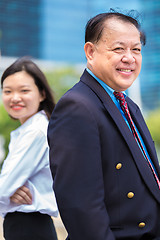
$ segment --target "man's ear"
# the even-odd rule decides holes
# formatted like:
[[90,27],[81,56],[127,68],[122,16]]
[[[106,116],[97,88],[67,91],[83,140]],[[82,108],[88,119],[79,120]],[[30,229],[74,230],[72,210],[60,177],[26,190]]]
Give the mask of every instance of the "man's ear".
[[95,45],[93,43],[89,42],[88,42],[84,45],[84,49],[86,57],[88,61],[89,62],[93,60],[95,49]]

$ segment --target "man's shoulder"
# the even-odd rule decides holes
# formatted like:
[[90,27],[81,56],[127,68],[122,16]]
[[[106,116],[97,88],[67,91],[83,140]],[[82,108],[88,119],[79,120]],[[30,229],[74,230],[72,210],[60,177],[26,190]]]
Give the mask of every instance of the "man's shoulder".
[[78,83],[77,83],[62,96],[58,102],[57,105],[62,104],[62,103],[66,105],[66,104],[73,103],[84,103],[86,105],[94,104],[94,102],[97,97],[97,96],[93,90],[93,89],[80,80]]

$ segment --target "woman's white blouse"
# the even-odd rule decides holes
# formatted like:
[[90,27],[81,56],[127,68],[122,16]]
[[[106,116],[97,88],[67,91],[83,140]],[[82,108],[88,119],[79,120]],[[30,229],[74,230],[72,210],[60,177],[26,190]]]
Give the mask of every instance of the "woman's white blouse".
[[[47,141],[47,134],[48,120],[43,110],[36,114],[30,118],[23,124],[18,128],[11,132],[11,137],[9,147],[9,153],[3,164],[2,169],[0,176],[0,215],[4,217],[8,212],[20,211],[21,212],[33,212],[38,211],[42,213],[47,214],[51,216],[58,216],[58,211],[54,193],[52,188],[53,182],[49,166],[49,149]],[[24,185],[30,189],[32,196],[32,205],[19,205],[15,204],[10,201],[10,197],[14,194],[17,189]]]

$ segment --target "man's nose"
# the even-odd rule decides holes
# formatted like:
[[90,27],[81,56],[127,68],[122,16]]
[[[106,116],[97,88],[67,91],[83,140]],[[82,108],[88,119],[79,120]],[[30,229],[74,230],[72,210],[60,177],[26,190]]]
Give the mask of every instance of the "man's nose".
[[126,50],[122,58],[122,62],[131,64],[135,62],[135,59],[132,52],[130,51],[132,50]]

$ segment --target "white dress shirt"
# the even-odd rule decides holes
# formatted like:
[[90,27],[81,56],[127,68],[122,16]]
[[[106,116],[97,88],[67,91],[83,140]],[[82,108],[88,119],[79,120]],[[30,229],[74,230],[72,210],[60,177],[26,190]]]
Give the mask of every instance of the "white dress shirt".
[[[30,118],[23,124],[18,128],[11,132],[11,137],[9,147],[9,152],[7,157],[4,161],[1,172],[0,177],[0,214],[3,218],[8,212],[13,212],[17,211],[22,212],[33,212],[38,211],[42,213],[47,214],[51,216],[58,216],[58,211],[54,193],[52,188],[53,182],[49,166],[49,149],[47,141],[47,134],[48,120],[43,110],[36,114]],[[10,197],[14,194],[17,189],[24,185],[29,188],[32,195],[32,205],[18,205],[10,201]]]

